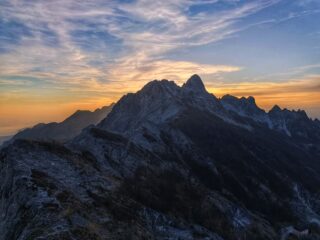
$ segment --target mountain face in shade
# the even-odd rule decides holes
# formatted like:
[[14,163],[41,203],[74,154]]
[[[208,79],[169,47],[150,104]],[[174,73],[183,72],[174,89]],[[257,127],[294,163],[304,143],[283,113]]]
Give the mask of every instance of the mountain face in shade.
[[221,102],[224,107],[231,112],[259,123],[265,124],[269,129],[277,131],[291,137],[291,139],[300,143],[315,145],[320,146],[320,133],[318,120],[313,120],[308,117],[305,111],[301,110],[296,111],[294,110],[282,109],[276,104],[268,113],[261,109],[257,106],[253,97],[243,98],[245,97],[240,98],[240,99],[230,95],[227,95],[221,98]]
[[247,98],[243,97],[239,99],[239,98],[230,95],[226,95],[221,98],[221,101],[224,107],[229,110],[234,111],[236,114],[253,118],[255,118],[259,121],[259,118],[264,118],[266,114],[264,110],[260,109],[255,103],[255,99],[251,96]]
[[253,98],[236,98],[229,95],[219,99],[207,92],[200,78],[195,74],[181,87],[168,80],[152,81],[136,93],[126,95],[117,102],[108,116],[95,126],[84,129],[81,134],[65,144],[32,140],[16,140],[1,151],[0,159],[0,235],[5,239],[188,239],[232,240],[237,239],[286,239],[302,237],[306,239],[320,239],[320,201],[319,194],[320,178],[319,123],[310,119],[301,111],[290,111],[276,107],[267,113],[257,107]]
[[192,75],[189,80],[183,85],[183,88],[189,90],[187,91],[192,91],[196,93],[199,92],[197,93],[206,92],[205,87],[201,79],[198,75]]
[[109,117],[105,119],[99,124],[99,128],[103,129],[110,130],[132,136],[140,135],[142,128],[148,128],[151,132],[153,127],[156,132],[158,126],[167,122],[179,115],[184,111],[190,108],[195,107],[204,111],[217,114],[223,116],[227,114],[222,105],[215,96],[207,92],[199,76],[194,75],[181,87],[177,86],[174,82],[166,80],[157,81],[157,80],[150,82],[135,94],[126,94],[115,106]]
[[92,112],[88,110],[78,110],[73,114],[63,121],[59,123],[54,122],[46,124],[42,123],[38,124],[31,128],[24,129],[13,136],[12,141],[16,139],[28,139],[65,142],[73,138],[79,134],[85,128],[92,124],[94,125],[98,123],[107,116],[110,111],[111,111],[114,104],[109,105],[96,110]]
[[11,139],[13,136],[0,136],[0,146],[5,142]]
[[281,110],[277,105],[270,110],[268,114],[270,118],[273,123],[275,129],[282,130],[286,132],[290,136],[294,139],[310,144],[315,143],[319,143],[320,135],[319,126],[317,121],[310,119],[307,115],[305,111],[301,110],[295,111],[296,110],[291,111],[286,109]]

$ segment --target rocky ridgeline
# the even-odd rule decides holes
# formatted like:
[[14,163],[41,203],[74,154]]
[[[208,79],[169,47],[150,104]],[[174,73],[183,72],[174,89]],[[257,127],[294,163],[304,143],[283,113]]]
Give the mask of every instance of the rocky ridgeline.
[[193,239],[287,239],[291,237],[317,240],[320,236],[320,200],[319,196],[320,174],[320,126],[318,121],[310,119],[304,111],[290,111],[276,106],[268,113],[256,106],[254,98],[238,98],[228,95],[220,99],[207,92],[199,76],[194,75],[181,87],[168,80],[152,81],[136,93],[126,95],[117,102],[108,116],[95,126],[85,128],[81,134],[65,143],[47,142],[36,139],[17,139],[2,149],[0,158],[0,239]]

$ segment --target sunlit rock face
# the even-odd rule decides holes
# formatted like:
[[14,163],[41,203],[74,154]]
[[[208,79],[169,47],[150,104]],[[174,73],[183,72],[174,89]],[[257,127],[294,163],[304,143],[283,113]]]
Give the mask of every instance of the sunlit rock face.
[[320,182],[319,123],[308,118],[304,112],[283,110],[277,107],[267,113],[259,108],[252,97],[239,99],[228,95],[220,99],[207,92],[199,76],[194,75],[181,87],[168,80],[152,81],[136,93],[126,95],[116,103],[109,115],[95,126],[85,128],[80,134],[65,144],[32,140],[16,140],[1,151],[0,161],[0,236],[4,239],[152,239],[284,239],[300,236],[316,239],[320,237],[320,200],[318,194]]

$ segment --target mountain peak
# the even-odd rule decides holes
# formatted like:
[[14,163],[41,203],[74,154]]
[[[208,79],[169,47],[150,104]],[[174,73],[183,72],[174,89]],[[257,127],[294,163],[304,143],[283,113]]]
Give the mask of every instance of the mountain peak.
[[307,119],[309,118],[307,114],[304,110],[299,109],[295,112],[301,117]]
[[156,95],[160,92],[170,92],[175,90],[179,87],[172,81],[166,80],[167,79],[164,79],[160,80],[154,80],[146,84],[140,91],[141,92],[147,92],[148,94],[152,94]]
[[257,104],[255,102],[255,98],[251,96],[250,95],[247,99],[247,101],[251,104],[255,104],[253,105]]
[[238,98],[232,95],[228,94],[227,94],[223,96],[222,96],[221,100],[227,100],[225,101],[231,100],[229,101],[234,101],[238,100]]
[[186,89],[198,92],[201,91],[199,92],[205,91],[205,87],[200,77],[196,74],[195,74],[191,76],[183,86],[183,88],[187,88]]
[[280,107],[278,105],[274,105],[270,111],[268,112],[281,112],[282,111]]

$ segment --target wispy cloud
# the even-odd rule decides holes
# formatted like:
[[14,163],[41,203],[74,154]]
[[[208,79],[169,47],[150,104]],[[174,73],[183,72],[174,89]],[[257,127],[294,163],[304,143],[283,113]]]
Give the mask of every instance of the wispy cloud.
[[280,83],[291,82],[294,80],[298,81],[298,83],[302,79],[309,79],[310,76],[312,76],[311,72],[315,72],[313,75],[316,76],[318,75],[316,73],[320,73],[320,63],[316,63],[305,65],[287,69],[280,72],[275,73],[271,73],[254,78],[251,78],[252,82],[271,82]]
[[[242,29],[234,25],[241,19],[256,12],[278,2],[274,0],[261,0],[242,4],[238,3],[231,4],[227,9],[216,11],[214,7],[218,0],[177,0],[159,1],[139,0],[127,3],[120,3],[116,1],[104,1],[100,0],[82,1],[69,0],[39,1],[20,0],[22,1],[1,1],[1,19],[3,26],[9,31],[2,33],[1,76],[15,75],[41,78],[45,81],[54,81],[58,83],[85,84],[95,82],[107,83],[116,81],[139,80],[142,73],[148,68],[150,76],[158,77],[160,71],[153,66],[164,67],[163,63],[169,63],[171,67],[169,76],[178,76],[184,68],[179,67],[182,63],[167,59],[167,54],[184,47],[196,46],[218,41],[228,37]],[[210,73],[217,70],[220,66],[202,64],[193,62],[187,63],[182,64],[192,66],[192,69],[206,69]],[[194,12],[189,9],[196,6],[207,6],[211,11]],[[240,69],[232,66],[228,67],[224,66],[217,71],[231,70],[236,71]],[[13,34],[8,33],[13,30]]]
[[219,95],[227,93],[233,94],[237,96],[251,96],[272,95],[294,93],[312,93],[312,92],[320,94],[320,75],[310,75],[299,79],[292,79],[288,81],[282,82],[266,82],[268,81],[260,82],[252,82],[230,83],[218,82],[207,84],[209,89]]

